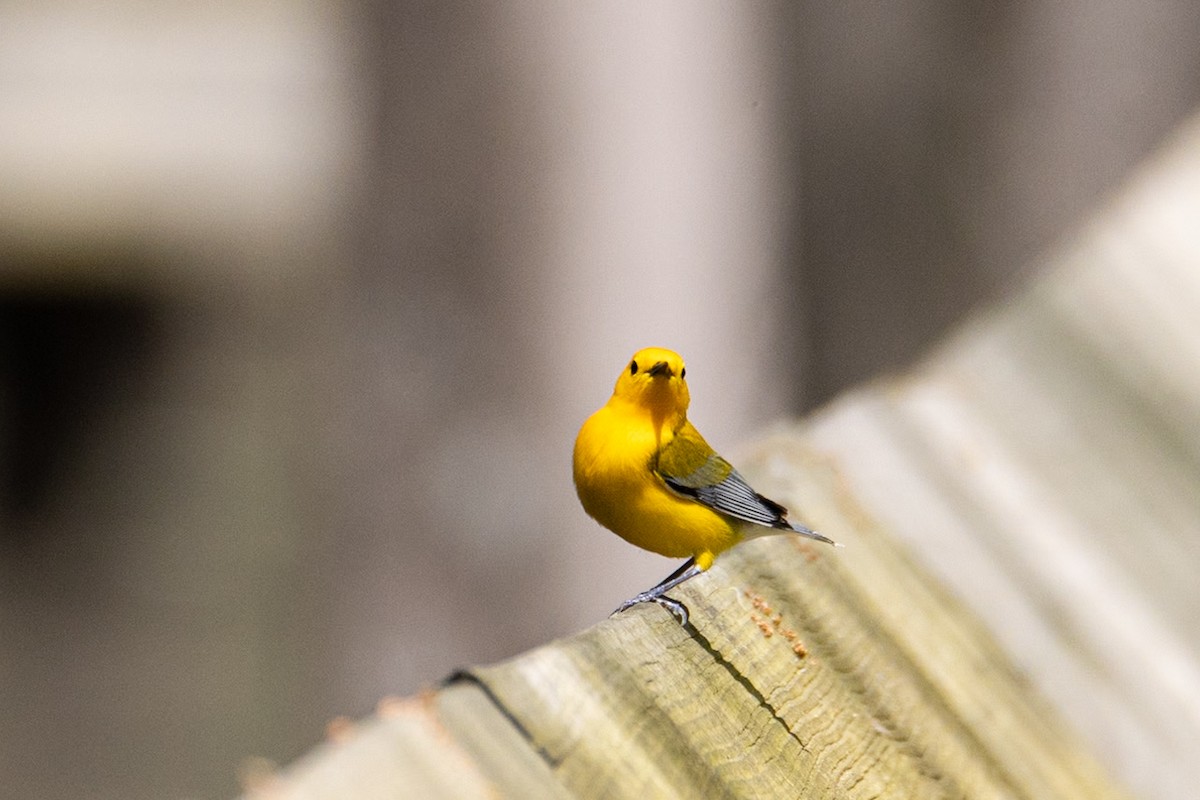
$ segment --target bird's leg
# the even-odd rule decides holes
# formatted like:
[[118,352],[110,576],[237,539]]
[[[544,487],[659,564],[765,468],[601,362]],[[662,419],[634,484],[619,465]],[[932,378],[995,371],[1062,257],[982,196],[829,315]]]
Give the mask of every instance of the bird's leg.
[[666,591],[684,582],[699,573],[699,569],[695,568],[695,558],[689,558],[667,577],[649,591],[653,591],[657,590]]
[[682,626],[687,626],[689,615],[687,607],[682,603],[671,598],[664,596],[666,592],[701,573],[701,569],[695,565],[695,558],[690,558],[677,569],[661,582],[652,588],[624,602],[613,614],[622,612],[635,605],[646,602],[653,602],[661,606],[674,616]]

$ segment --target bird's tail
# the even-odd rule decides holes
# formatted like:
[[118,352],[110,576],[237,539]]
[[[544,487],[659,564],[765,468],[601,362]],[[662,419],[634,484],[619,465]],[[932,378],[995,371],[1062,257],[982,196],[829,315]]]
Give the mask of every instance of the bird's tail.
[[842,545],[816,531],[815,531],[800,523],[793,522],[788,519],[787,524],[790,529],[795,532],[806,537],[829,544],[835,547],[841,547]]

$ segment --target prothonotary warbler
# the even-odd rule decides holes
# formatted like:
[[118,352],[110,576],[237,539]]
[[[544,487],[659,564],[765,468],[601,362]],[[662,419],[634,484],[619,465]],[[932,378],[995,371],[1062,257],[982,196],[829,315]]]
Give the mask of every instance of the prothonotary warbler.
[[787,509],[753,490],[731,464],[714,451],[686,417],[690,399],[683,359],[675,351],[648,347],[636,353],[618,377],[611,399],[582,425],[574,447],[573,468],[575,486],[584,509],[594,519],[634,545],[670,557],[689,557],[685,563],[662,582],[621,605],[614,614],[642,602],[656,602],[686,625],[689,613],[683,604],[665,596],[666,592],[709,568],[718,554],[749,537],[791,532],[834,545],[832,540],[787,518]]

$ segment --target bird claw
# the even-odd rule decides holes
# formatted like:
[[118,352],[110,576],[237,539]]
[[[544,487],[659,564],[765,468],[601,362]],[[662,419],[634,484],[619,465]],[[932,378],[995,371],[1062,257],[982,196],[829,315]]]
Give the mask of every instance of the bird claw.
[[686,627],[689,621],[689,611],[683,603],[661,594],[655,594],[651,592],[643,592],[621,604],[613,613],[613,615],[623,612],[636,605],[648,602],[656,603],[666,610],[678,621],[680,625]]

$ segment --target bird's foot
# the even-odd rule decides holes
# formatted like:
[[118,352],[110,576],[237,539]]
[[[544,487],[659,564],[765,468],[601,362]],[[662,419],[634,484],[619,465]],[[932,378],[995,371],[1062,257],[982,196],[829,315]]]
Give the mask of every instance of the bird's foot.
[[613,615],[623,612],[636,605],[648,602],[656,603],[669,612],[678,621],[681,626],[687,626],[689,619],[689,612],[686,605],[663,594],[655,593],[651,590],[639,594],[623,603],[614,611]]

